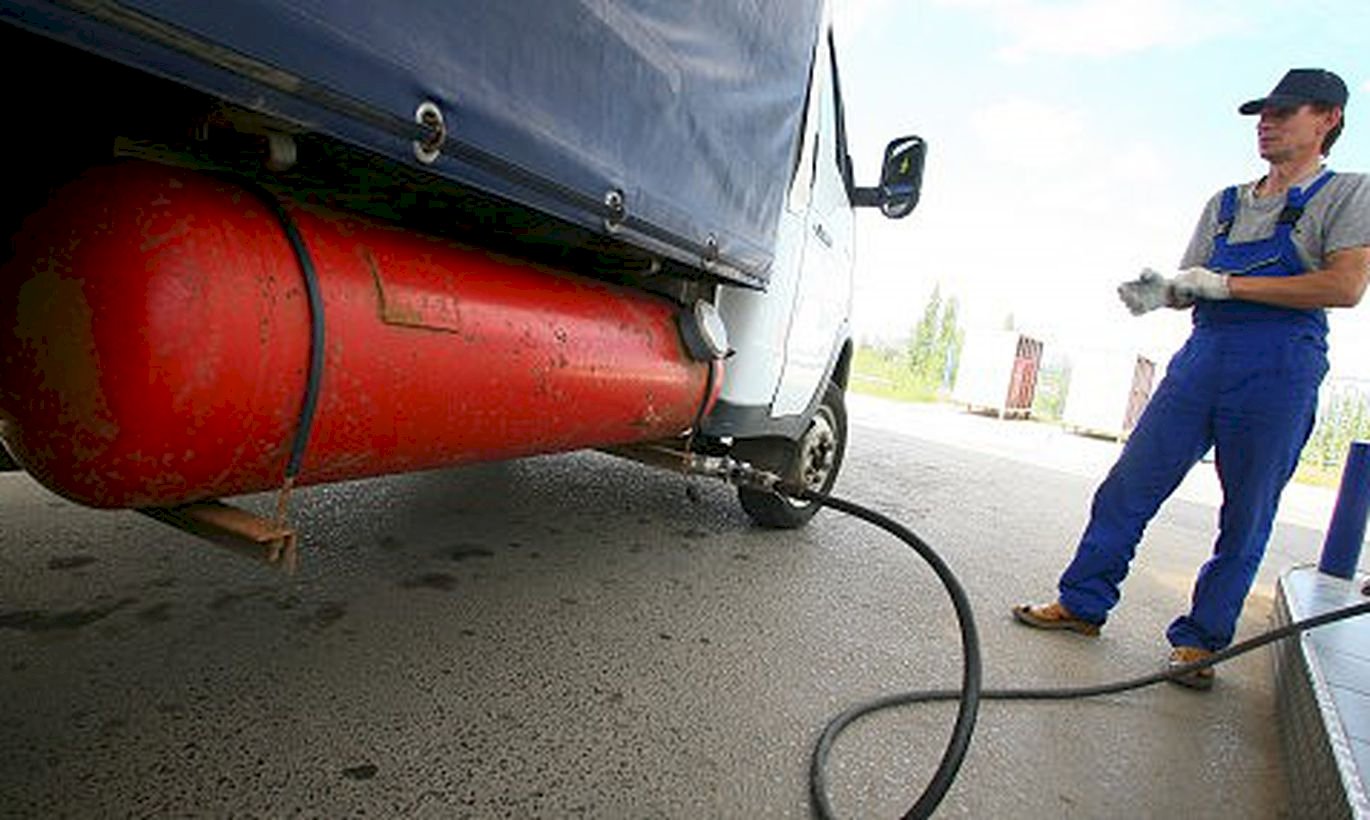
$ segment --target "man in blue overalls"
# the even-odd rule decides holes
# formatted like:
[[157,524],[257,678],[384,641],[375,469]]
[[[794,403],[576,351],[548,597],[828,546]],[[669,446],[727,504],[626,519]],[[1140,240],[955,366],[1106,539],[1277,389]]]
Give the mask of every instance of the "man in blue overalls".
[[[1172,670],[1190,665],[1229,645],[1270,534],[1280,494],[1293,473],[1314,422],[1318,388],[1327,369],[1325,308],[1356,306],[1370,278],[1370,183],[1364,174],[1333,174],[1322,161],[1341,131],[1348,90],[1339,76],[1321,69],[1290,70],[1269,95],[1240,106],[1241,114],[1258,115],[1258,146],[1269,172],[1258,181],[1222,190],[1209,201],[1174,279],[1148,271],[1118,291],[1134,315],[1163,306],[1193,310],[1193,333],[1177,353],[1120,456],[1094,497],[1090,519],[1072,561],[1060,578],[1056,602],[1014,608],[1015,619],[1029,626],[1095,635],[1120,597],[1120,587],[1147,523],[1200,457],[1213,447],[1224,497],[1214,552],[1198,575],[1189,612],[1168,627]],[[1203,690],[1213,685],[1212,667],[1182,673],[1175,682]]]

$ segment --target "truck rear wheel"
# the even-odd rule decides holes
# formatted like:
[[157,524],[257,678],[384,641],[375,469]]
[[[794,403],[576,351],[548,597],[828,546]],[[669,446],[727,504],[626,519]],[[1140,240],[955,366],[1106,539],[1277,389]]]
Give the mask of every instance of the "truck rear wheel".
[[[754,465],[780,474],[789,482],[801,484],[811,490],[826,494],[835,483],[845,451],[848,429],[843,389],[831,382],[804,435],[798,441],[776,437],[738,440],[734,446],[734,456]],[[740,486],[738,493],[742,507],[757,524],[766,528],[789,529],[802,527],[817,511],[820,505]]]

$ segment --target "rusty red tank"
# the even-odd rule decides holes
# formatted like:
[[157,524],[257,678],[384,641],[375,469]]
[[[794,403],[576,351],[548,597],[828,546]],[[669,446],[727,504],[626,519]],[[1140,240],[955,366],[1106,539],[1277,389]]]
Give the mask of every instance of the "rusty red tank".
[[[21,465],[58,494],[97,508],[161,506],[280,487],[306,390],[311,322],[302,270],[280,223],[258,195],[225,179],[144,162],[127,162],[88,170],[27,220],[0,275],[0,434]],[[670,437],[687,429],[718,386],[708,363],[691,360],[676,329],[676,305],[662,298],[339,213],[291,205],[289,211],[318,270],[326,332],[317,410],[296,484],[307,484]]]

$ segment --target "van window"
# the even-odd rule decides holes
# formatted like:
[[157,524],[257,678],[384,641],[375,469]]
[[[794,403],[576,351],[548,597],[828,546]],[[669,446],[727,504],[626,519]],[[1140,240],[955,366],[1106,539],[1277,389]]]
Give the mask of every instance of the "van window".
[[829,75],[826,69],[831,61],[826,52],[828,46],[821,37],[815,45],[815,54],[811,66],[811,77],[804,111],[803,130],[791,185],[787,198],[787,207],[798,214],[808,208],[816,164],[818,160],[821,125],[820,121],[826,119],[824,115],[829,109],[826,100]]
[[854,186],[852,164],[848,148],[838,66],[833,35],[830,29],[828,36],[828,50],[831,64],[833,112],[835,119],[834,159],[841,174],[849,200]]

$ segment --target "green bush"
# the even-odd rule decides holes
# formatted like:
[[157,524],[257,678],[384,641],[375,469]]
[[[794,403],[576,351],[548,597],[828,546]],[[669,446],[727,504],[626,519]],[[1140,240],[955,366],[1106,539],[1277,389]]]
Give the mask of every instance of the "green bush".
[[1351,443],[1358,440],[1370,440],[1370,398],[1363,389],[1349,383],[1341,384],[1332,383],[1325,388],[1320,398],[1319,410],[1313,431],[1301,455],[1300,466],[1296,478],[1314,483],[1334,485],[1339,481],[1341,470]]
[[906,401],[925,402],[936,401],[939,397],[938,387],[927,383],[909,368],[907,359],[903,352],[871,347],[861,346],[856,349],[853,359],[849,389],[855,392]]

